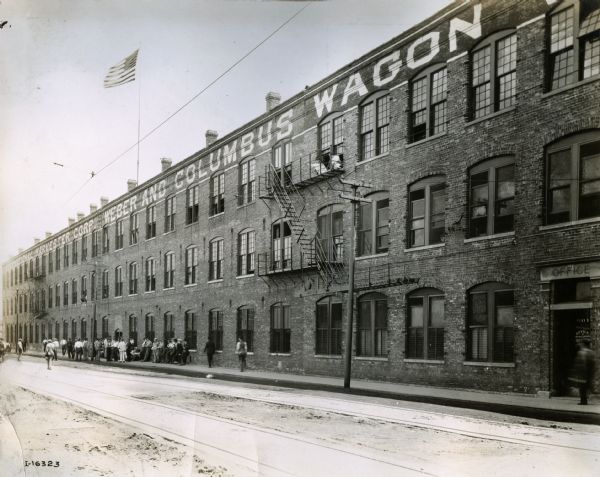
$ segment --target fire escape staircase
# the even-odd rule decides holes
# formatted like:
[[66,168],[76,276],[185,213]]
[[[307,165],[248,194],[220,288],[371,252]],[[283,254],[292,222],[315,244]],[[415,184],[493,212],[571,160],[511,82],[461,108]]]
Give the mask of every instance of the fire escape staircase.
[[[306,205],[305,198],[294,183],[287,169],[277,169],[271,164],[266,167],[266,179],[268,195],[275,199],[289,225],[293,235],[300,248],[304,259],[309,266],[316,268],[327,290],[334,283],[344,283],[344,267],[341,257],[337,257],[334,247],[328,247],[329,251],[325,250],[321,241],[318,237],[312,238],[308,236],[305,220],[301,218]],[[290,194],[296,198],[298,205],[294,204]]]

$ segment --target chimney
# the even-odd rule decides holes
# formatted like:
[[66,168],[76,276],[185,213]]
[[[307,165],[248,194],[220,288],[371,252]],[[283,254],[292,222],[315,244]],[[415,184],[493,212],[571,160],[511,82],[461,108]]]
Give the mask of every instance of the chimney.
[[137,181],[132,179],[129,179],[127,182],[127,190],[128,192],[136,188],[137,186]]
[[46,239],[51,237],[52,235],[52,233],[50,232],[45,232],[45,237]]
[[68,225],[71,226],[75,223],[75,219],[73,218],[68,218]]
[[38,238],[34,238],[34,244],[38,244],[40,241],[40,239]]
[[163,172],[171,167],[172,163],[172,160],[167,158],[161,158],[161,171]]
[[108,204],[109,200],[107,197],[103,196],[100,199],[100,207],[102,208],[106,206]]
[[272,110],[277,107],[280,103],[281,99],[281,95],[279,93],[273,92],[268,92],[265,98],[266,100],[266,111],[268,112]]
[[93,204],[90,204],[90,214],[92,214],[96,212],[98,210],[97,205]]
[[77,221],[81,221],[85,216],[86,215],[82,212],[77,212]]
[[218,132],[213,130],[207,130],[205,134],[206,140],[206,147],[208,147],[214,143],[217,140],[218,136]]

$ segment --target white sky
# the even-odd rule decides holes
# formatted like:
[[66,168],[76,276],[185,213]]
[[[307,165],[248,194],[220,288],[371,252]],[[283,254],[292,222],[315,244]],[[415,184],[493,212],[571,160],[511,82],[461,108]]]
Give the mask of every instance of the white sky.
[[[78,211],[89,214],[89,203],[99,204],[100,195],[113,199],[126,192],[126,180],[136,176],[136,148],[76,192],[90,176],[137,141],[138,88],[141,84],[141,126],[142,136],[182,105],[307,3],[290,1],[93,0],[0,0],[0,22],[9,21],[0,32],[0,262],[33,244],[34,237],[43,238],[45,231],[59,232]],[[140,183],[159,173],[161,156],[178,162],[204,147],[206,129],[216,129],[221,137],[264,112],[266,92],[278,91],[284,100],[431,15],[451,0],[333,0],[313,3],[258,50],[141,145]],[[137,71],[140,82],[104,90],[102,83],[108,69],[136,49],[140,48]]]

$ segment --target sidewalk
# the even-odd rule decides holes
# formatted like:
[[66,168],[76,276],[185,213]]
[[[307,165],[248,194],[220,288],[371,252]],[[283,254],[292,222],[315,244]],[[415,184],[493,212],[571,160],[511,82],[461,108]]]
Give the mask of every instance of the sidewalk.
[[[303,375],[272,371],[252,370],[240,371],[232,368],[218,367],[209,368],[202,364],[189,364],[183,365],[134,361],[125,363],[101,361],[86,362],[95,365],[148,371],[200,378],[204,378],[209,374],[217,380],[252,383],[310,390],[318,390],[350,394],[457,407],[539,419],[588,424],[600,425],[600,402],[597,395],[590,398],[591,404],[584,406],[577,405],[578,397],[558,397],[548,398],[525,394],[492,392],[375,381],[352,378],[350,389],[343,389],[343,377],[331,377],[311,375]],[[43,353],[32,351],[25,355],[41,357]],[[59,357],[60,362],[84,363]]]

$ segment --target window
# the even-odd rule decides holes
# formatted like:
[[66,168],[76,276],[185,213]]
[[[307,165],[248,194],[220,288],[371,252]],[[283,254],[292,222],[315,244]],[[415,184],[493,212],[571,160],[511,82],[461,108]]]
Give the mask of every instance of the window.
[[115,226],[115,250],[119,250],[123,248],[124,244],[124,238],[123,225],[124,219],[120,219],[116,221]]
[[87,340],[87,322],[86,318],[82,318],[81,321],[81,339],[83,340]]
[[92,233],[92,257],[94,257],[98,256],[99,251],[100,231],[101,230],[94,230]]
[[145,264],[145,292],[156,291],[156,286],[155,263],[155,258],[147,258]]
[[316,310],[316,354],[321,355],[341,355],[342,345],[342,303],[340,299],[336,297],[329,296],[318,300]]
[[78,283],[77,279],[72,279],[71,284],[71,303],[74,305],[78,304]]
[[197,222],[199,217],[199,186],[197,185],[191,187],[186,190],[186,224],[189,224]]
[[102,273],[102,298],[104,299],[109,297],[109,271],[105,269]]
[[290,323],[290,312],[289,305],[285,305],[281,303],[272,304],[270,311],[270,353],[290,353],[290,342],[291,338]]
[[61,265],[60,256],[60,247],[57,247],[55,251],[55,255],[56,269],[58,272],[60,269],[60,263]]
[[213,239],[209,244],[209,280],[215,280],[223,278],[223,259],[224,239]]
[[154,316],[153,314],[149,313],[145,315],[145,337],[153,341],[155,337]]
[[211,337],[215,345],[216,350],[223,350],[223,311],[216,309],[214,309],[209,311],[209,332],[208,330],[209,337]]
[[600,216],[600,131],[595,131],[566,138],[548,147],[546,153],[546,224],[553,224]]
[[102,228],[102,253],[105,254],[109,252],[109,228],[107,225]]
[[81,239],[81,261],[83,262],[87,260],[87,256],[88,248],[87,249],[88,244],[88,240],[86,235],[83,235]]
[[224,173],[220,173],[213,176],[210,180],[210,211],[209,215],[212,216],[224,212],[224,181],[225,177]]
[[154,205],[147,207],[146,212],[146,240],[156,237],[156,209]]
[[273,148],[272,164],[275,171],[273,179],[276,185],[278,184],[286,186],[291,184],[292,170],[292,143],[289,141],[278,145]]
[[63,284],[63,306],[68,306],[69,303],[68,298],[68,294],[69,282],[67,281],[66,280]]
[[164,283],[163,288],[165,289],[174,288],[174,252],[169,252],[165,254],[164,261]]
[[77,333],[77,323],[75,319],[71,319],[71,337],[72,341],[74,341],[78,338]]
[[[566,1],[549,17],[549,59],[548,63],[549,69],[548,85],[549,90],[557,89],[591,77],[600,74],[600,11],[593,1],[584,2]],[[583,19],[580,25],[579,19]]]
[[69,246],[66,242],[63,246],[63,258],[64,264],[63,262],[64,268],[67,268],[69,265]]
[[115,297],[121,297],[123,293],[123,280],[122,267],[118,265],[115,269],[115,279],[114,290]]
[[131,314],[130,316],[129,314],[129,339],[133,339],[135,344],[139,343],[138,342],[137,318],[136,314]]
[[91,274],[91,299],[92,301],[96,299],[96,274],[97,273],[93,272]]
[[73,240],[72,245],[72,264],[75,265],[77,264],[78,260],[78,242],[77,240]]
[[138,243],[139,227],[138,213],[134,213],[130,215],[129,239],[129,245],[133,245]]
[[197,339],[196,320],[196,316],[194,312],[190,310],[187,310],[184,315],[184,319],[185,339],[190,349],[197,349]]
[[87,277],[88,276],[84,275],[81,278],[80,284],[81,290],[81,302],[85,303],[86,301],[87,303]]
[[476,237],[514,231],[514,202],[515,192],[514,163],[513,158],[506,157],[487,161],[471,169],[469,173],[469,205],[470,209],[469,220],[469,237]]
[[165,233],[170,232],[175,230],[175,224],[176,202],[176,197],[177,196],[173,195],[166,198],[165,203],[165,222],[164,231]]
[[362,203],[358,208],[357,245],[357,256],[364,256],[388,252],[389,242],[389,194],[386,192],[380,192],[366,196],[373,201],[370,203]]
[[[52,273],[53,271],[53,254],[54,253],[50,252],[48,254],[48,269],[49,273]],[[16,284],[16,279],[15,282]],[[16,273],[15,274],[16,276]]]
[[334,155],[343,155],[344,151],[343,122],[343,117],[340,112],[335,114],[324,119],[319,125],[318,134],[320,155],[326,163],[328,158]]
[[272,229],[272,270],[283,270],[290,269],[292,264],[292,254],[291,229],[289,223],[284,220],[279,220],[273,224]]
[[238,234],[238,259],[237,274],[238,276],[251,275],[255,273],[255,232],[252,230],[246,230]]
[[412,80],[410,88],[410,119],[409,123],[410,129],[409,138],[409,142],[415,142],[442,133],[446,131],[447,113],[447,69],[438,65],[433,65],[423,71]]
[[254,352],[254,323],[255,311],[254,307],[248,306],[243,306],[238,308],[237,313],[237,338],[241,337],[246,343],[248,352]]
[[503,31],[490,36],[477,46],[471,55],[471,83],[470,96],[472,119],[476,119],[514,105],[516,94],[517,35],[511,31]]
[[429,288],[414,291],[407,297],[408,307],[407,331],[406,358],[438,360],[444,360],[444,295],[440,290]]
[[409,248],[442,243],[445,231],[445,209],[446,195],[445,176],[434,176],[420,181],[409,187]]
[[360,139],[361,143],[361,160],[367,160],[379,155],[389,152],[389,125],[390,119],[389,94],[386,92],[380,92],[370,97],[362,104],[360,109],[361,133]]
[[510,286],[499,283],[486,283],[473,288],[469,293],[467,329],[467,361],[476,361],[512,362],[514,358],[514,334],[513,330],[514,316],[514,292]]
[[137,294],[138,290],[138,276],[137,263],[133,262],[129,264],[129,295]]
[[174,329],[174,316],[172,312],[167,312],[164,314],[163,327],[163,335],[165,341],[174,338],[175,334]]
[[195,246],[191,246],[186,249],[185,270],[185,285],[196,284],[196,280],[198,260],[197,248]]
[[53,306],[53,288],[54,287],[50,286],[48,288],[48,308],[52,308]]
[[317,254],[320,260],[325,260],[331,262],[341,262],[343,259],[344,239],[343,232],[343,205],[338,204],[328,206],[319,210],[317,217],[317,239],[318,243]]
[[250,159],[240,164],[239,169],[238,203],[238,207],[252,202],[255,200],[256,189],[255,176],[255,159]]
[[357,338],[356,350],[357,356],[367,356],[382,357],[387,356],[388,352],[387,335],[387,296],[377,293],[367,293],[359,298],[358,303]]

